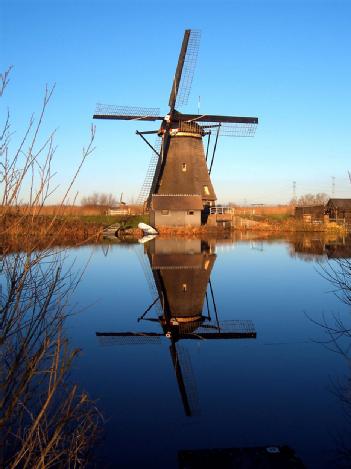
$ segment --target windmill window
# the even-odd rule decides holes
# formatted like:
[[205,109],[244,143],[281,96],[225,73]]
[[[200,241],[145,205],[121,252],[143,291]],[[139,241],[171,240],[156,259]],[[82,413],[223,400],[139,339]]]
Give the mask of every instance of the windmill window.
[[187,291],[187,284],[185,283],[183,284],[182,285],[182,291],[185,292]]
[[161,214],[164,215],[169,215],[169,210],[161,210]]
[[210,195],[210,193],[209,189],[207,185],[204,185],[203,188],[205,195]]
[[185,172],[187,171],[187,164],[186,163],[182,163],[182,171]]
[[189,215],[194,215],[194,211],[192,210],[190,210],[186,213]]

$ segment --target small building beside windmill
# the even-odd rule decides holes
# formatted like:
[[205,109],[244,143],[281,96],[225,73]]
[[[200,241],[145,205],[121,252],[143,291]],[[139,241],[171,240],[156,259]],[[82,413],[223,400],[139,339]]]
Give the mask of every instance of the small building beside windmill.
[[351,224],[351,198],[347,199],[331,198],[326,205],[325,209],[325,213],[329,216],[329,220],[332,221],[340,222],[342,221],[347,224]]
[[304,222],[305,223],[321,223],[324,221],[325,211],[325,205],[311,205],[309,206],[295,206],[295,218]]
[[201,213],[203,209],[202,197],[200,195],[182,194],[153,194],[151,201],[150,222],[152,226],[191,226],[195,227],[201,225]]
[[323,223],[331,222],[342,223],[347,225],[351,225],[351,199],[342,199],[332,198],[324,205],[298,206],[295,207],[295,218],[304,222],[305,223]]

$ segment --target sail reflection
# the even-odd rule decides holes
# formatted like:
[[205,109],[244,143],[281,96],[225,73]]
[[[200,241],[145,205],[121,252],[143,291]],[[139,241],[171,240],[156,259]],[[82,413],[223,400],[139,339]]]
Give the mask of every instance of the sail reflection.
[[186,416],[197,415],[198,410],[195,381],[192,375],[191,363],[186,351],[179,342],[183,340],[212,340],[257,338],[253,322],[249,320],[237,320],[221,321],[216,303],[214,290],[211,280],[211,274],[216,260],[215,243],[196,239],[169,239],[155,238],[144,245],[144,252],[141,256],[141,262],[149,261],[145,271],[153,297],[153,301],[138,318],[138,322],[146,321],[160,325],[158,331],[126,332],[96,332],[97,336],[104,340],[110,341],[114,339],[119,343],[125,339],[130,343],[141,340],[143,344],[163,336],[169,339],[169,348]]

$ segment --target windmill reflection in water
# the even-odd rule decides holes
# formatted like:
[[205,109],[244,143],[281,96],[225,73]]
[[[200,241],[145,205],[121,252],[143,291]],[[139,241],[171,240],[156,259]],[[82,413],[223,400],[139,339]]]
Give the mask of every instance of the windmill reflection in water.
[[[256,338],[255,328],[251,320],[234,320],[220,321],[211,280],[211,273],[216,259],[215,244],[197,239],[164,239],[156,238],[144,245],[145,253],[140,252],[140,259],[144,268],[154,300],[138,319],[138,322],[145,321],[157,323],[161,326],[163,332],[96,332],[97,336],[105,343],[152,343],[164,336],[170,340],[169,348],[186,416],[198,414],[196,388],[192,373],[191,363],[186,351],[179,342],[183,340],[215,340]],[[151,272],[147,262],[147,257],[151,268]]]

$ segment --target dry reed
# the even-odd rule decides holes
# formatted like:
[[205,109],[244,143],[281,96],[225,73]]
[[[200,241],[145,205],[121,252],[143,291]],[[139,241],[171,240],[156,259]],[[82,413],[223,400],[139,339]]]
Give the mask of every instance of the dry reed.
[[[5,116],[0,136],[0,182],[2,188],[0,218],[0,343],[1,351],[0,392],[0,467],[14,468],[18,467],[29,468],[70,467],[85,466],[101,425],[101,415],[86,394],[69,382],[67,374],[78,350],[70,350],[68,342],[62,335],[63,325],[67,314],[71,314],[70,297],[79,283],[81,275],[65,264],[65,253],[53,247],[68,228],[66,218],[62,216],[75,180],[83,163],[93,150],[94,132],[92,128],[90,141],[60,203],[48,219],[43,220],[44,207],[53,190],[51,186],[52,181],[51,166],[55,150],[54,131],[47,138],[41,139],[41,131],[46,110],[54,89],[47,88],[38,119],[31,117],[22,140],[15,149],[11,148],[11,128],[9,111]],[[10,69],[0,76],[0,97],[9,81]],[[12,252],[11,243],[21,238],[22,242],[20,252]],[[29,187],[26,205],[20,204],[24,193],[24,187]]]

